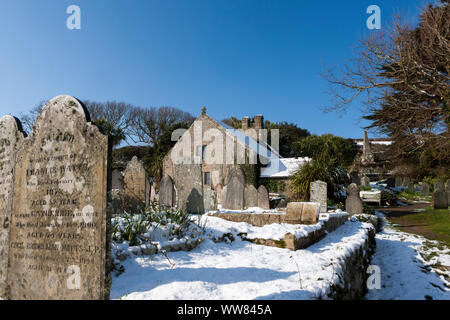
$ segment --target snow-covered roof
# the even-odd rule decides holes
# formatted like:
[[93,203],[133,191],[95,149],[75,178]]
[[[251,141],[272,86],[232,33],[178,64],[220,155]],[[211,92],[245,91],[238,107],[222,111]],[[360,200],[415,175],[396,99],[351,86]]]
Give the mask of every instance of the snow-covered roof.
[[246,134],[242,131],[238,129],[235,129],[226,124],[222,122],[218,123],[225,128],[227,132],[237,138],[237,139],[251,150],[262,157],[269,159],[277,159],[281,157],[278,152],[265,142],[260,141],[258,142],[250,136]]
[[[260,177],[265,178],[283,178],[292,176],[298,169],[306,163],[307,163],[313,160],[310,158],[307,157],[303,158],[283,158],[273,159],[276,161],[271,161],[267,167],[261,168],[261,173]],[[277,165],[277,160],[278,162],[278,168]]]

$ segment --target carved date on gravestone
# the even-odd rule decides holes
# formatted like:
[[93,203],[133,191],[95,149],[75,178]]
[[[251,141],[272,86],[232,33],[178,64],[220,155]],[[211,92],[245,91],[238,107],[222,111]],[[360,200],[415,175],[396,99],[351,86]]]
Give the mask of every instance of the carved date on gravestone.
[[15,193],[11,225],[10,266],[8,272],[11,299],[103,299],[109,297],[109,284],[107,272],[109,260],[109,247],[107,203],[107,186],[108,140],[96,127],[87,121],[87,116],[81,104],[75,98],[68,96],[58,96],[47,103],[36,119],[34,130],[18,150],[16,159],[14,188]]

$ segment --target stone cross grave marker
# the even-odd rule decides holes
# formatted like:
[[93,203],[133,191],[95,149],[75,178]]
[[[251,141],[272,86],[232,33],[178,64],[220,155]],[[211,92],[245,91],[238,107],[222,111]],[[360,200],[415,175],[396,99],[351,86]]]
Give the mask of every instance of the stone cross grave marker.
[[110,219],[107,209],[107,198],[109,157],[108,138],[100,132],[97,127],[88,122],[89,116],[79,101],[72,97],[64,95],[53,98],[47,103],[40,112],[35,122],[33,131],[18,148],[15,166],[14,195],[11,228],[10,262],[8,272],[8,282],[10,286],[9,299],[17,299],[84,300],[109,298],[109,292],[111,280],[109,276],[110,264],[110,235],[108,234]]

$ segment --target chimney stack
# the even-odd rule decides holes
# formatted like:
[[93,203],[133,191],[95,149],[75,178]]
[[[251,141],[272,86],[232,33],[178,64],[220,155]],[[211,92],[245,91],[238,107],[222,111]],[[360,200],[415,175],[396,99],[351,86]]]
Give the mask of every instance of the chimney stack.
[[262,115],[257,115],[254,117],[255,125],[255,129],[257,130],[259,129],[263,129],[264,126],[263,121],[264,123],[264,119]]
[[241,125],[242,130],[248,130],[249,128],[249,118],[250,117],[246,116],[242,118]]

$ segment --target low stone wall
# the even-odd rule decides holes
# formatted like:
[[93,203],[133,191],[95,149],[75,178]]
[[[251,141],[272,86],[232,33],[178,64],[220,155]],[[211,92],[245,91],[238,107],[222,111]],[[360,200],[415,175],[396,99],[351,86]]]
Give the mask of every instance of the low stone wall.
[[[276,247],[289,249],[293,251],[306,248],[324,238],[328,232],[332,232],[347,221],[349,216],[347,213],[331,213],[329,214],[321,214],[319,220],[320,225],[321,223],[321,228],[309,233],[305,236],[299,237],[295,237],[295,235],[288,233],[285,235],[283,240],[263,239],[249,239],[245,237],[245,234],[241,235],[242,239],[257,244]],[[230,215],[235,215],[233,214],[227,214]],[[235,221],[238,222],[243,222],[241,221]]]
[[366,271],[370,263],[371,257],[375,249],[376,244],[374,227],[368,230],[367,228],[368,236],[364,244],[352,252],[341,262],[342,270],[342,280],[340,285],[333,285],[331,288],[331,293],[329,297],[330,298],[338,300],[352,300],[361,299],[367,291],[367,287],[366,283],[368,276]]
[[264,227],[262,226],[275,223],[279,224],[284,222],[285,217],[285,213],[273,214],[258,214],[236,213],[209,213],[209,215],[233,222],[245,222],[251,225],[259,227]]
[[319,218],[319,221],[323,222],[324,228],[327,232],[331,232],[335,230],[340,226],[342,225],[348,220],[349,216],[347,213],[332,213],[330,214],[326,213],[326,214],[322,213]]

